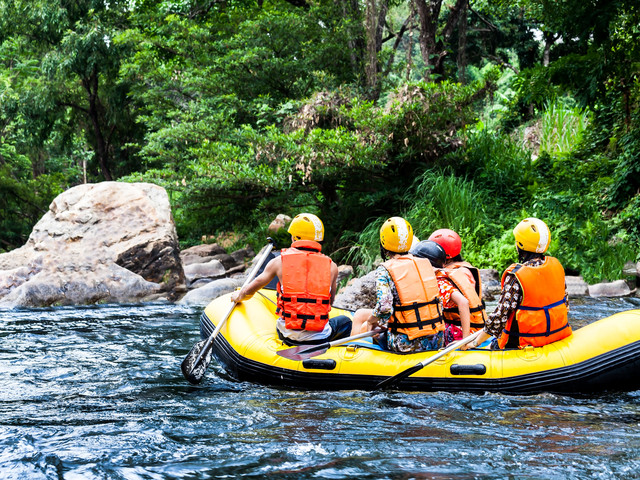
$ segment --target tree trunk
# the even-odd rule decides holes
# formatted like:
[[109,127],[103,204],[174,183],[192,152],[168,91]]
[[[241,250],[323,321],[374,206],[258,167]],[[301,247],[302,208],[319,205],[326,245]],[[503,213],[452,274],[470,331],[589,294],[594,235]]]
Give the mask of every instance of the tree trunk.
[[556,39],[556,35],[546,32],[544,34],[545,45],[544,46],[542,64],[544,67],[548,67],[550,60],[550,50]]
[[468,23],[467,8],[468,1],[462,8],[459,19],[458,55],[457,61],[459,80],[462,84],[466,84],[466,68],[467,64],[466,49]]
[[420,26],[420,32],[419,39],[422,57],[426,67],[425,75],[425,79],[434,76],[440,80],[444,78],[444,60],[447,54],[447,47],[456,24],[457,24],[464,9],[464,15],[466,15],[469,0],[457,0],[454,6],[451,7],[447,22],[440,34],[438,34],[438,25],[442,4],[442,0],[414,0]]
[[351,67],[355,78],[362,80],[362,64],[361,59],[365,43],[363,37],[361,28],[358,28],[356,32],[353,25],[362,25],[361,15],[358,3],[358,0],[339,0],[342,8],[343,17],[350,20],[347,27],[348,37],[347,44],[349,51]]
[[415,12],[415,5],[412,1],[410,5],[409,26],[408,43],[406,55],[407,64],[406,75],[406,81],[410,81],[413,64],[413,52],[414,20],[416,15]]
[[429,79],[434,68],[433,59],[435,57],[437,48],[436,43],[437,23],[441,7],[441,0],[414,0],[414,4],[417,12],[420,29],[418,38],[420,46],[421,55],[425,64],[425,71],[424,78]]
[[381,89],[380,80],[380,70],[379,53],[382,47],[382,40],[385,21],[388,10],[388,0],[367,0],[366,14],[367,62],[365,70],[366,74],[366,83],[372,99],[378,99]]
[[97,67],[91,72],[91,76],[82,80],[83,85],[88,94],[88,99],[89,103],[88,114],[94,131],[95,141],[96,155],[100,168],[105,180],[110,181],[113,179],[109,168],[108,151],[108,146],[105,140],[100,123],[100,107],[98,93],[99,85]]

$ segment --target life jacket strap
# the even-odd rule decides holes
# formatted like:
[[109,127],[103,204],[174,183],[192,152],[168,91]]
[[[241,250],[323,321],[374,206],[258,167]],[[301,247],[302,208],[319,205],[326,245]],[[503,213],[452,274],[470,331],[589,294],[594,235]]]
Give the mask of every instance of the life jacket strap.
[[[523,337],[534,337],[549,336],[562,331],[563,330],[571,326],[569,325],[568,321],[565,325],[557,329],[540,334],[534,333],[526,333],[518,332],[518,336]],[[511,332],[505,328],[504,331],[508,336]]]
[[326,315],[318,315],[320,316],[315,315],[299,314],[294,314],[287,312],[282,312],[281,315],[283,318],[300,319],[302,320],[301,328],[299,329],[303,330],[305,329],[307,321],[316,319],[323,320],[328,320],[330,316]]
[[325,304],[325,305],[330,303],[330,300],[326,299],[317,299],[301,297],[297,297],[293,296],[289,297],[284,297],[283,295],[282,300],[282,301],[286,302],[297,303],[308,303]]
[[[557,307],[567,302],[567,297],[565,296],[561,300],[542,307],[520,306],[517,307],[517,310],[532,311],[537,311],[544,310],[547,324],[546,331],[543,333],[526,333],[518,332],[518,335],[522,337],[532,337],[549,336],[559,332],[569,327],[568,321],[561,327],[552,331],[550,328],[551,324],[551,319],[549,311],[553,308]],[[510,333],[505,327],[505,331],[507,335]]]
[[521,305],[516,308],[519,310],[534,311],[538,311],[543,310],[547,311],[551,309],[561,305],[566,302],[567,298],[566,296],[562,299],[558,301],[542,307],[522,306]]
[[[457,319],[446,319],[445,317],[445,322],[448,324],[460,327],[462,327],[462,325],[461,320]],[[470,322],[470,328],[480,328],[484,327],[484,323]]]

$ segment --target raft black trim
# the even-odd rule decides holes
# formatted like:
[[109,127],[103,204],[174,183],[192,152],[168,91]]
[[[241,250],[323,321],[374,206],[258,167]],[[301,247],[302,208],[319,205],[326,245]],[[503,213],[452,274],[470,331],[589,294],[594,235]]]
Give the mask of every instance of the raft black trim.
[[[535,394],[545,392],[571,395],[623,390],[620,386],[624,384],[624,391],[640,390],[640,375],[636,375],[640,368],[640,340],[589,359],[577,364],[550,370],[510,377],[484,378],[443,378],[412,376],[405,378],[396,385],[395,389],[408,391],[489,392],[499,392],[507,394]],[[219,363],[234,380],[254,382],[258,384],[309,390],[351,390],[355,389],[370,390],[389,376],[329,373],[292,370],[256,362],[240,355],[227,341],[220,333],[213,342],[213,353]],[[206,333],[205,339],[213,330],[213,325],[204,313],[201,318],[201,331]],[[489,357],[493,352],[488,350],[481,352]],[[346,348],[341,345],[333,348]]]

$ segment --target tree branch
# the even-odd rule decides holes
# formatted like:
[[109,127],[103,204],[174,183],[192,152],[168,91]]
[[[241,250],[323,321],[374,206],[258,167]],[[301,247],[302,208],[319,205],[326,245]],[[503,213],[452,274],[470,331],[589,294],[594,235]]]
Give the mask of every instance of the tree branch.
[[387,62],[384,72],[384,76],[388,75],[390,71],[398,48],[404,34],[408,27],[411,18],[410,14],[405,20],[399,31],[395,36],[396,38],[392,50],[391,54]]

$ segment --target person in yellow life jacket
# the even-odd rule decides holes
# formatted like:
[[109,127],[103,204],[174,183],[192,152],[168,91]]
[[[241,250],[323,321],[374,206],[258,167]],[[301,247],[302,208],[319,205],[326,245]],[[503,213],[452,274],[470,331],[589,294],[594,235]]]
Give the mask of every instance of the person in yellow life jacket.
[[[429,238],[444,248],[446,255],[446,259],[441,273],[462,293],[469,303],[470,323],[469,333],[473,333],[483,328],[487,317],[482,292],[482,288],[479,270],[468,262],[464,261],[461,254],[462,241],[455,231],[448,229],[440,229],[433,232]],[[450,307],[444,305],[444,316],[446,321],[445,344],[462,339],[466,336],[466,330],[462,324],[459,307],[455,306]],[[467,344],[463,349],[470,348]]]
[[526,346],[543,346],[570,336],[573,332],[568,321],[568,303],[565,280],[564,269],[556,258],[544,255],[550,245],[550,233],[546,223],[534,217],[525,219],[515,227],[514,231],[519,262],[507,268],[502,277],[502,290],[498,304],[494,312],[488,316],[482,335],[471,343],[474,348],[492,335],[498,337],[498,348],[522,348]]
[[358,309],[354,315],[352,334],[378,326],[387,327],[387,332],[379,342],[383,347],[391,351],[406,353],[440,349],[444,344],[444,324],[441,308],[437,281],[434,270],[428,259],[415,257],[409,253],[413,238],[412,226],[402,217],[392,217],[385,221],[380,230],[380,241],[381,255],[385,262],[376,269],[376,306],[372,309]]
[[[465,275],[458,269],[453,270],[452,279],[444,267],[446,260],[446,252],[442,246],[432,240],[425,240],[412,247],[410,253],[416,257],[427,258],[435,268],[436,277],[438,284],[439,294],[443,307],[443,315],[445,319],[445,346],[452,342],[469,336],[471,332],[472,317],[469,297],[476,299],[477,304],[477,296],[475,291],[468,281]],[[480,324],[474,323],[474,328],[482,328],[484,321]],[[462,349],[467,349],[466,344]]]
[[315,215],[303,212],[293,219],[288,229],[292,239],[291,247],[282,250],[280,255],[272,259],[258,276],[246,286],[231,295],[231,302],[242,302],[277,277],[277,312],[279,316],[276,326],[279,337],[289,345],[318,344],[347,337],[351,330],[351,319],[344,315],[328,318],[334,300],[337,286],[338,267],[329,257],[321,253],[321,242],[324,237],[324,227],[320,219]]

